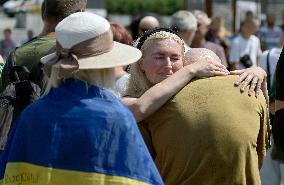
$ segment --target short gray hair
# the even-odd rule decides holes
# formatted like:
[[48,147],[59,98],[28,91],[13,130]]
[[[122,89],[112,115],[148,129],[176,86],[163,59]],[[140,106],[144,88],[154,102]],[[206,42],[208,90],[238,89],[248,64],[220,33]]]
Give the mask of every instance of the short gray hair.
[[191,12],[183,10],[180,10],[173,14],[171,20],[170,25],[171,29],[175,30],[176,31],[185,31],[196,30],[197,28],[197,21],[195,17]]

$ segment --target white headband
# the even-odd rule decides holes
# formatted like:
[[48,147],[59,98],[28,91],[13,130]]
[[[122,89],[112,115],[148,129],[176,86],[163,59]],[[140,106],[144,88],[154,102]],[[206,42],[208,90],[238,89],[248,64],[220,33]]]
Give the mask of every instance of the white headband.
[[[156,32],[147,37],[147,39],[146,39],[141,47],[141,50],[143,50],[143,45],[144,47],[145,43],[151,40],[158,39],[168,39],[176,41],[176,42],[182,46],[183,51],[185,50],[184,43],[184,42],[180,37],[173,33],[165,31],[158,31],[160,32]],[[134,45],[136,48],[139,42],[140,38],[138,38],[134,44]]]

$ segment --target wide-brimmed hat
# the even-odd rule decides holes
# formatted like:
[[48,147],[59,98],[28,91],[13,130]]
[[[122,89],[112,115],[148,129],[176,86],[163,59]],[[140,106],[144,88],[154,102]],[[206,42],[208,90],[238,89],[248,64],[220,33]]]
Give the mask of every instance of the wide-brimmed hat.
[[79,12],[71,15],[62,20],[56,27],[55,31],[56,33],[56,52],[43,57],[40,61],[48,67],[57,67],[64,71],[69,73],[81,69],[97,69],[110,68],[127,65],[138,61],[142,55],[141,51],[131,46],[119,43],[113,41],[113,36],[111,31],[109,22],[104,18],[92,13],[83,12]]

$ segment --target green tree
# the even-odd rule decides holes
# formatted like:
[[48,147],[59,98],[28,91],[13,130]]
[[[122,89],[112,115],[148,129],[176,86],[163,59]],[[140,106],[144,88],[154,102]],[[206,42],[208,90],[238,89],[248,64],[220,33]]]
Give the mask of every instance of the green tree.
[[183,0],[107,0],[107,4],[106,2],[108,12],[112,14],[129,14],[134,15],[144,11],[157,13],[163,15],[170,15],[177,11],[178,10],[183,9]]

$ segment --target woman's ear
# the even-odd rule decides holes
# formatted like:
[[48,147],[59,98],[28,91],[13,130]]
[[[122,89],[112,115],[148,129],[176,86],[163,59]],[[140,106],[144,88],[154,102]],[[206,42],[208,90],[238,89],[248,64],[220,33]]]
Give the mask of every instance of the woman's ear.
[[144,67],[144,61],[143,56],[140,60],[139,58],[138,64],[140,68],[143,73],[145,72]]

